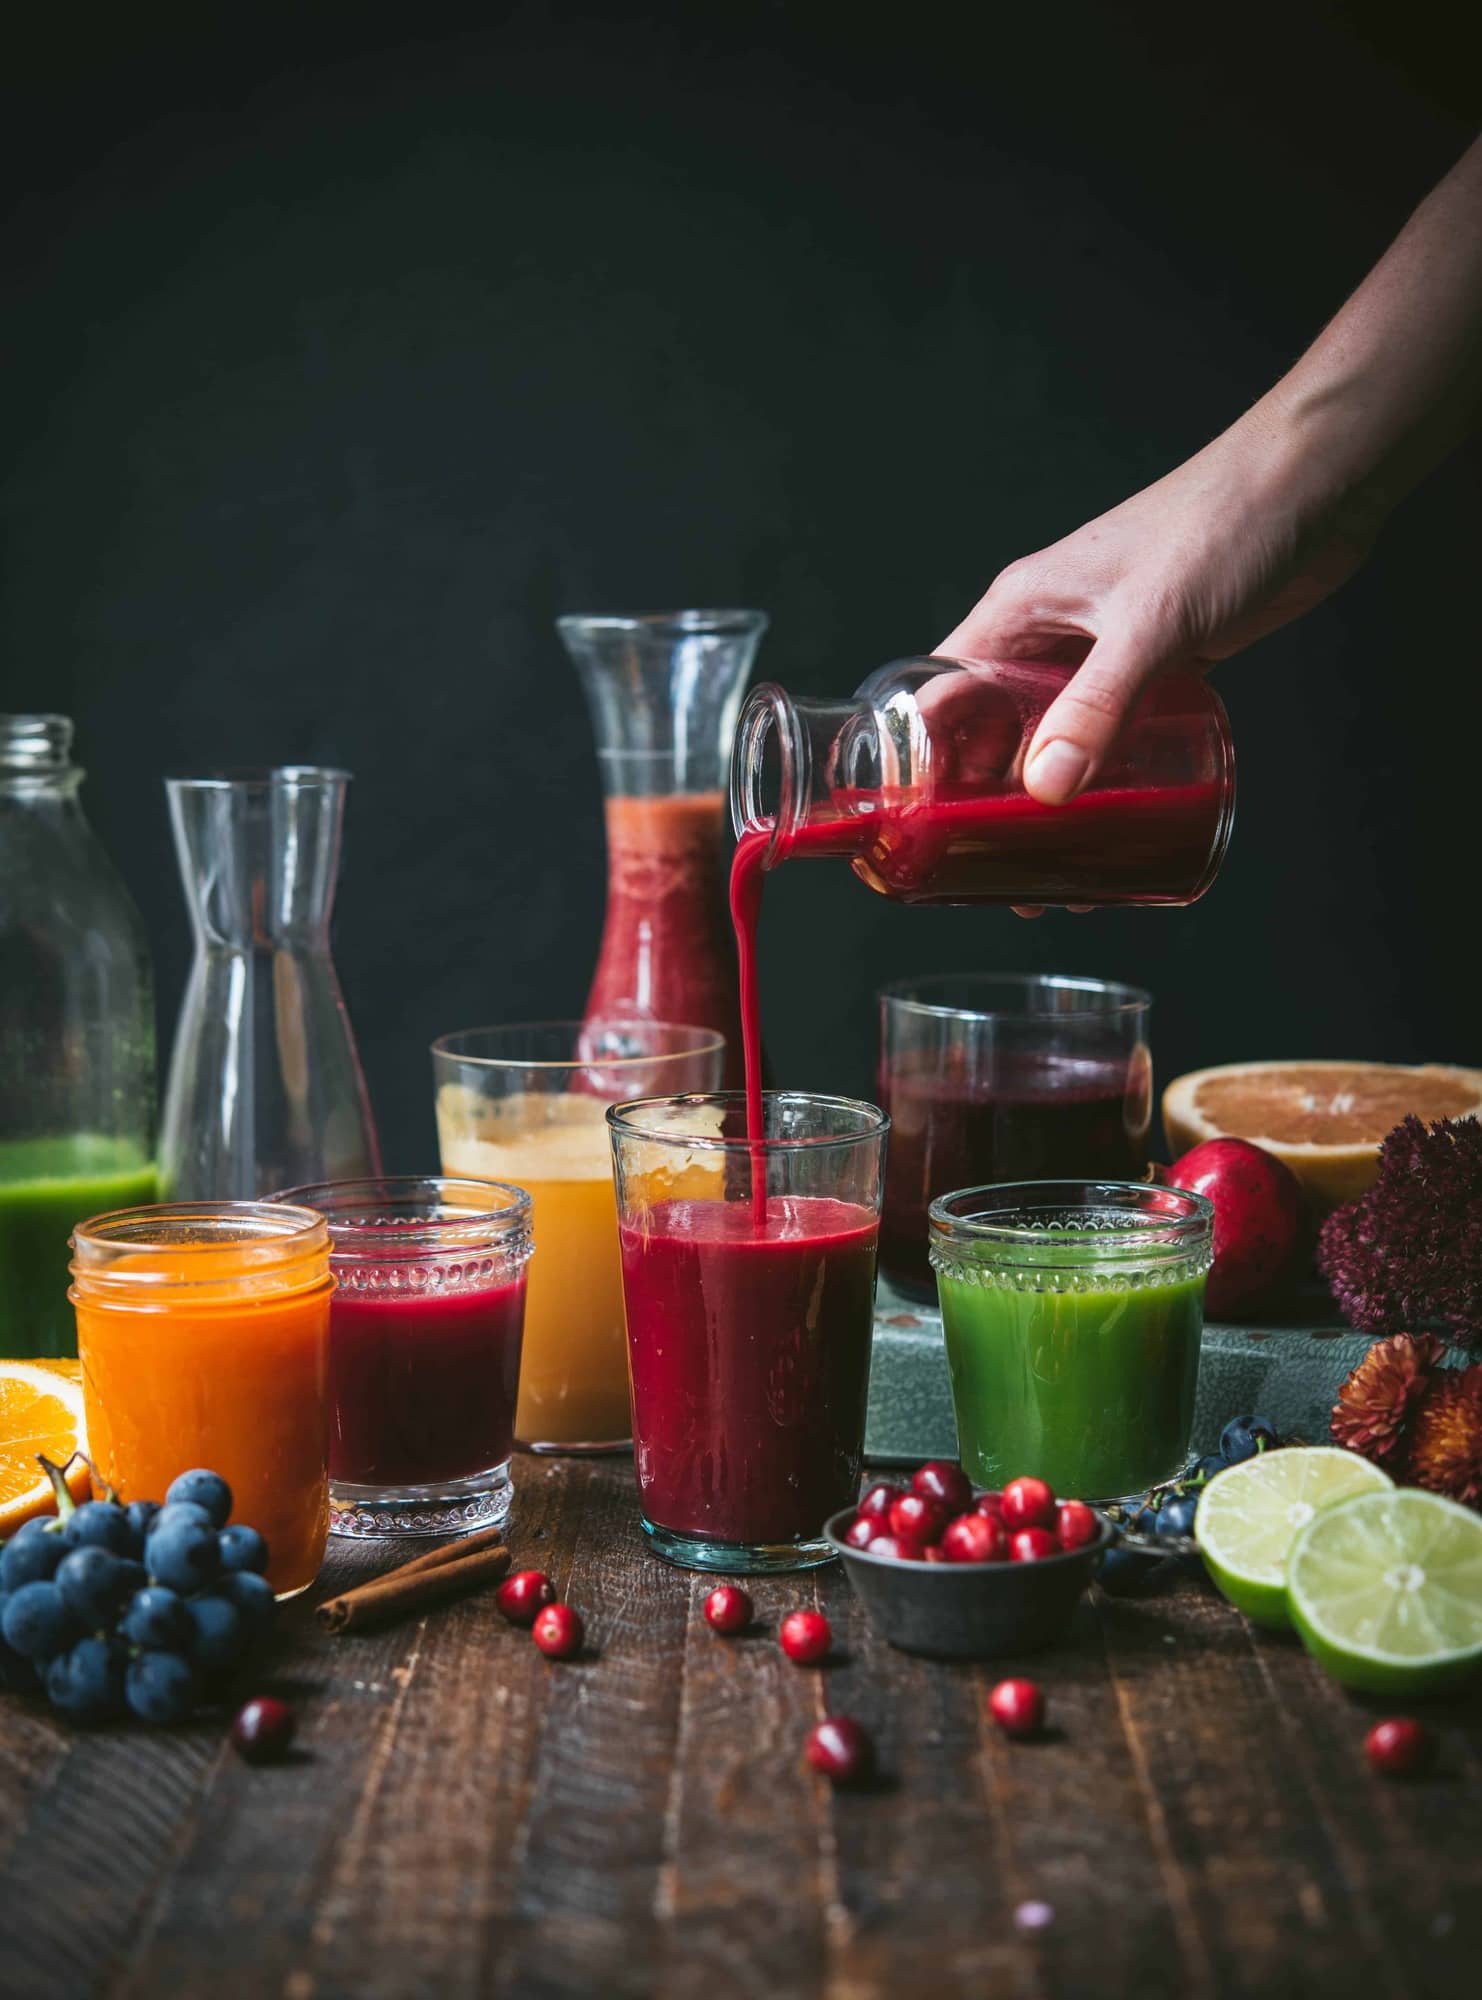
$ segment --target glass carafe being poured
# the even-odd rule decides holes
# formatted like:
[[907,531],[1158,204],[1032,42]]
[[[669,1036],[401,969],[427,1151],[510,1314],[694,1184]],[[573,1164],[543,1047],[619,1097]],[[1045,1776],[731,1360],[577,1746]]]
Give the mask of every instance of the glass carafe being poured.
[[195,934],[195,958],[177,1030],[162,1123],[160,1166],[167,1198],[177,1200],[249,1199],[302,1183],[379,1175],[381,1162],[366,1086],[330,953],[329,932],[348,773],[310,767],[287,767],[247,777],[167,780],[171,822]]
[[768,619],[755,610],[684,610],[637,616],[567,616],[558,621],[559,634],[578,670],[591,711],[605,793],[608,881],[605,927],[586,1012],[590,1020],[632,1017],[712,1028],[725,1034],[732,1077],[739,1077],[736,957],[727,919],[723,851],[725,775],[743,688]]

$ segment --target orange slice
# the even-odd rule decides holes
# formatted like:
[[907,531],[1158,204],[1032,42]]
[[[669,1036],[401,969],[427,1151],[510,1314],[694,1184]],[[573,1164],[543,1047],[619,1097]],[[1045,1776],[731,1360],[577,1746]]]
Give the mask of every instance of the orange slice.
[[1379,1143],[1409,1113],[1425,1121],[1482,1113],[1482,1071],[1436,1064],[1411,1067],[1363,1062],[1289,1060],[1225,1065],[1184,1074],[1167,1085],[1162,1102],[1164,1127],[1174,1158],[1204,1140],[1227,1135],[1247,1139],[1281,1158],[1301,1180],[1314,1210],[1321,1214],[1364,1193],[1376,1178]]
[[[38,1454],[63,1464],[85,1445],[83,1395],[78,1364],[17,1361],[0,1361],[0,1536],[7,1536],[32,1516],[56,1511],[51,1484],[37,1461]],[[67,1473],[68,1487],[79,1501],[90,1497],[89,1469],[79,1460]]]

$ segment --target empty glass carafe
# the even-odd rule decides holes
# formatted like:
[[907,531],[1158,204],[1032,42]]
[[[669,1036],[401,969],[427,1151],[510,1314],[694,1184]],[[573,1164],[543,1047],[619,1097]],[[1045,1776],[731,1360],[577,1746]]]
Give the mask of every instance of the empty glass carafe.
[[196,953],[176,1035],[162,1124],[160,1159],[162,1184],[169,1199],[250,1199],[293,1184],[380,1174],[380,1156],[367,1090],[330,952],[329,931],[348,773],[310,767],[287,767],[246,777],[167,780],[170,815],[195,933]]

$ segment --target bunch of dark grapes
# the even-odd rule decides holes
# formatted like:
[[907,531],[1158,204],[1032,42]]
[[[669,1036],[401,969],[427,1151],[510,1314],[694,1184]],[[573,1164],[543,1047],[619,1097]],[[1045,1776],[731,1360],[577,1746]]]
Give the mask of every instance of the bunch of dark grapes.
[[58,1477],[58,1515],[30,1519],[0,1549],[0,1689],[18,1691],[41,1686],[56,1709],[77,1723],[97,1724],[131,1714],[150,1724],[169,1725],[188,1719],[202,1697],[243,1661],[268,1630],[275,1608],[273,1592],[263,1575],[269,1551],[262,1535],[246,1524],[228,1524],[233,1498],[225,1480],[209,1470],[192,1470],[172,1482],[163,1505],[148,1500],[122,1505],[112,1498],[75,1505]]

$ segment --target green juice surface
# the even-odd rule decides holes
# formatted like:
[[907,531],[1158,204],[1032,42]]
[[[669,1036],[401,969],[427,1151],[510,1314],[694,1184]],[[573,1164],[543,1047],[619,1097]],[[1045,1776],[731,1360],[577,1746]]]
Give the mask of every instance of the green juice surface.
[[92,1135],[0,1142],[0,1355],[7,1359],[77,1354],[73,1309],[67,1299],[70,1234],[79,1221],[112,1210],[156,1201],[156,1169],[131,1142]]
[[[937,1272],[963,1469],[975,1480],[994,1489],[1018,1475],[1038,1475],[1061,1496],[1106,1500],[1138,1492],[1183,1470],[1194,1413],[1204,1290],[1203,1275],[1163,1283],[1132,1281],[1121,1290],[1018,1290],[1002,1282],[981,1284]],[[1024,1283],[1053,1283],[1058,1273],[1099,1262],[1094,1243],[1056,1245],[1054,1268],[1022,1274]],[[957,1259],[971,1269],[971,1247]]]

